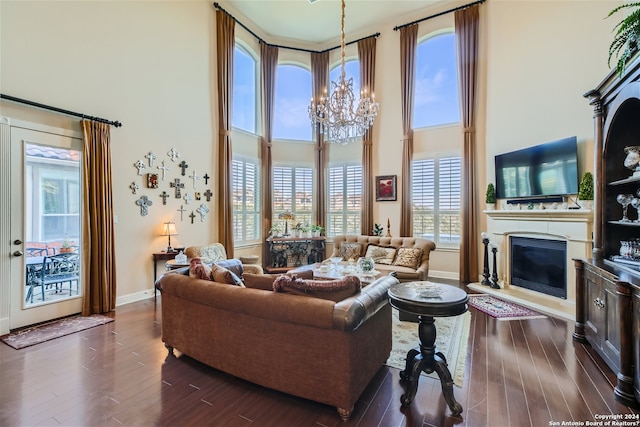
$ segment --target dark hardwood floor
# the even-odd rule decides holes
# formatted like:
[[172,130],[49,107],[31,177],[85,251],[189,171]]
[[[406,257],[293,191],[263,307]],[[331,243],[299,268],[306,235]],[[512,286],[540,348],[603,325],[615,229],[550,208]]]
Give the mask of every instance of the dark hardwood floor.
[[472,320],[463,388],[454,387],[455,396],[465,409],[460,417],[452,417],[442,397],[439,381],[422,376],[414,403],[407,409],[401,409],[400,399],[403,389],[399,383],[399,371],[385,366],[381,368],[361,397],[349,422],[342,422],[334,408],[259,387],[212,369],[186,356],[169,357],[161,341],[161,302],[159,298],[118,307],[114,322],[21,350],[0,343],[0,426],[296,426],[549,426],[558,423],[596,421],[600,415],[639,413],[615,401],[613,393],[614,375],[591,349],[572,340],[573,323],[557,318],[499,321],[471,308]]

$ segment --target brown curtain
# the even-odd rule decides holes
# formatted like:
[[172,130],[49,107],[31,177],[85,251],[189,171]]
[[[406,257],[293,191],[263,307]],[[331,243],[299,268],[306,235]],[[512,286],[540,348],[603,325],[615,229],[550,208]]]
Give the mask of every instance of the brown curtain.
[[[361,235],[371,235],[374,223],[373,214],[373,205],[374,195],[372,167],[372,134],[373,128],[368,128],[363,136],[362,163],[362,174],[363,176],[361,230]],[[375,92],[375,70],[376,48],[376,37],[369,37],[358,42],[358,52],[360,67],[360,82],[362,90],[366,90],[369,96]]]
[[232,155],[231,132],[233,75],[234,44],[235,20],[223,11],[217,9],[216,14],[217,70],[218,76],[217,82],[218,94],[218,126],[219,130],[218,153],[218,174],[219,178],[218,195],[218,226],[219,242],[223,244],[226,250],[228,258],[234,258],[234,253],[232,195]]
[[[271,221],[273,213],[272,198],[272,140],[273,122],[275,83],[278,58],[278,47],[268,45],[262,41],[260,42],[261,54],[261,76],[263,124],[261,143],[261,166],[262,186],[263,220],[263,235],[267,236],[271,227]],[[266,244],[263,247],[263,260],[268,260],[268,248]]]
[[83,140],[83,182],[82,261],[81,265],[84,293],[82,316],[98,313],[105,313],[115,309],[116,297],[116,268],[113,212],[110,134],[110,128],[108,124],[85,120],[81,121]]
[[460,265],[460,282],[467,283],[477,281],[479,276],[478,227],[477,223],[479,200],[476,179],[476,153],[475,118],[478,42],[479,6],[474,6],[455,12],[455,26],[457,49],[463,134],[461,163],[462,171],[461,202],[462,211],[461,226]]
[[413,24],[400,29],[400,50],[401,80],[402,112],[403,141],[402,156],[401,199],[400,234],[401,237],[409,237],[413,235],[412,218],[411,179],[411,169],[413,154],[413,131],[412,127],[413,111],[413,105],[415,81],[415,61],[417,41],[418,24]]
[[[319,124],[314,127],[315,139],[315,166],[316,178],[315,223],[326,227],[325,220],[326,207],[325,188],[326,154],[324,135]],[[311,53],[312,93],[314,100],[318,100],[323,96],[328,84],[329,68],[329,52]]]

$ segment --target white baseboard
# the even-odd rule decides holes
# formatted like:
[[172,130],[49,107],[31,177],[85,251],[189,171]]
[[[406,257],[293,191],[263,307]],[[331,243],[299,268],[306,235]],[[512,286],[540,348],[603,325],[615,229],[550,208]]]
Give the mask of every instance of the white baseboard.
[[459,272],[439,271],[429,269],[428,276],[430,278],[440,278],[452,280],[459,280]]
[[[154,292],[153,288],[151,288],[146,290],[138,292],[117,297],[116,300],[116,306],[124,305],[127,304],[147,299],[154,298]],[[159,290],[156,294],[158,298],[160,295]]]

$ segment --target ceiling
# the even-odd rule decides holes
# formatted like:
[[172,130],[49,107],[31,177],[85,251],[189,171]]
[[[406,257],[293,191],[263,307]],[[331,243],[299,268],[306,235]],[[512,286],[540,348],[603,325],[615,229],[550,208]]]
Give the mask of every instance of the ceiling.
[[[252,31],[269,43],[308,48],[321,50],[340,43],[341,7],[340,0],[307,0],[219,0],[219,5]],[[380,31],[385,27],[401,25],[456,6],[460,3],[452,0],[346,0],[345,17],[346,42]]]

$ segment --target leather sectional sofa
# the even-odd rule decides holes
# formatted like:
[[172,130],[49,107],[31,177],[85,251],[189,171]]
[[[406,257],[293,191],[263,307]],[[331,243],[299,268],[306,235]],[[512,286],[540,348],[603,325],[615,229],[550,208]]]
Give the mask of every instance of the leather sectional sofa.
[[165,274],[155,284],[161,292],[162,324],[162,339],[171,354],[175,349],[214,368],[259,385],[336,407],[343,420],[348,420],[359,397],[390,354],[392,343],[391,307],[388,302],[387,289],[399,281],[393,276],[382,277],[353,295],[338,302],[327,299],[257,288],[237,286],[189,277],[187,267]]

